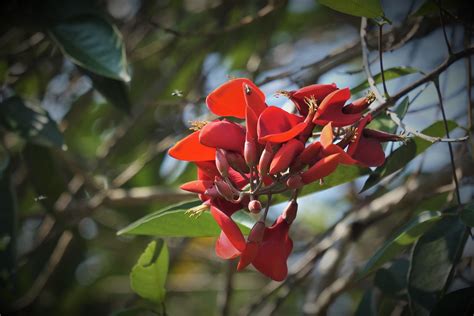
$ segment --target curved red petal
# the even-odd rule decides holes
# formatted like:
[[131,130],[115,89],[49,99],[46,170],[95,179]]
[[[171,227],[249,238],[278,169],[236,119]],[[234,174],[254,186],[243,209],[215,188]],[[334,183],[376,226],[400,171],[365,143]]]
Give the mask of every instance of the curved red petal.
[[304,147],[303,143],[295,139],[290,139],[287,143],[283,144],[280,148],[276,153],[271,163],[269,171],[270,174],[276,174],[285,170],[288,168],[296,156],[300,154],[303,151]]
[[322,145],[319,141],[313,143],[306,147],[298,158],[302,163],[307,164],[314,164],[320,158],[319,155],[322,149]]
[[332,144],[327,147],[323,149],[323,154],[324,156],[328,156],[336,154],[339,154],[339,163],[349,165],[355,164],[358,162],[355,160],[339,146],[334,144]]
[[323,147],[326,147],[332,144],[333,142],[334,137],[332,125],[332,122],[327,123],[322,130],[320,138],[320,141]]
[[339,163],[340,154],[334,154],[323,158],[316,163],[307,170],[301,174],[303,183],[307,184],[312,182],[323,178],[327,176],[334,171],[337,167]]
[[245,239],[242,233],[237,225],[230,216],[220,210],[216,206],[211,205],[211,213],[215,220],[229,240],[234,247],[241,252],[245,249]]
[[253,266],[259,271],[272,279],[276,281],[281,281],[285,279],[288,273],[287,260],[293,247],[293,241],[288,237],[289,225],[280,215],[275,224],[265,230],[264,238],[257,255],[252,262]]
[[177,142],[174,146],[169,149],[168,154],[172,157],[176,159],[188,161],[203,161],[214,160],[215,156],[215,148],[213,148],[203,145],[199,142],[199,131],[196,131],[184,138]]
[[216,177],[220,176],[219,172],[217,168],[214,160],[212,161],[206,161],[194,162],[197,167],[197,175],[199,180],[205,180],[214,181],[215,177]]
[[313,122],[318,125],[325,125],[330,122],[332,122],[333,127],[337,127],[350,125],[356,122],[362,116],[359,113],[355,114],[344,114],[342,110],[345,103],[350,97],[350,90],[347,88],[343,88],[335,91],[331,93],[323,100],[316,113]]
[[257,128],[258,118],[263,111],[267,108],[264,98],[250,86],[246,83],[242,83],[242,89],[244,97],[246,113],[247,140],[257,139]]
[[359,141],[359,143],[355,151],[352,155],[352,159],[353,158],[365,166],[374,167],[380,166],[384,164],[385,158],[385,154],[383,148],[381,144],[377,139],[369,138],[362,136]]
[[196,181],[191,181],[184,184],[180,186],[180,189],[194,193],[203,194],[209,188],[213,186],[213,181],[205,180],[206,181],[200,180],[194,180]]
[[263,100],[265,100],[265,96],[261,90],[251,81],[245,78],[238,78],[229,81],[223,84],[209,94],[206,99],[206,103],[211,112],[219,116],[230,116],[242,119],[245,119],[245,106],[244,95],[242,89],[242,84],[247,84],[255,93],[258,96]]
[[316,99],[317,101],[321,101],[330,93],[338,89],[335,83],[330,84],[315,84],[304,87],[295,91],[290,91],[289,94],[291,100],[295,102],[296,107],[301,115],[306,116],[308,113],[308,107],[306,103],[307,98],[311,99],[312,98]]
[[297,136],[304,130],[307,125],[304,121],[304,118],[298,115],[289,113],[280,108],[274,106],[270,106],[264,111],[263,111],[258,120],[258,125],[257,130],[260,143],[269,142],[280,143],[285,142]]
[[241,256],[237,266],[237,270],[239,271],[243,269],[249,265],[256,257],[258,253],[260,246],[260,244],[255,242],[247,242],[245,250],[241,253]]
[[231,259],[236,257],[240,255],[240,251],[235,248],[227,237],[227,235],[223,232],[221,232],[220,235],[217,240],[215,245],[215,249],[216,255],[223,259]]
[[199,142],[204,145],[209,147],[220,148],[224,149],[238,152],[243,153],[244,144],[245,140],[245,132],[244,128],[240,125],[236,123],[225,120],[217,121],[211,122],[205,125],[201,130],[199,136]]
[[349,144],[348,149],[347,151],[349,155],[353,156],[359,144],[360,139],[363,137],[363,131],[366,125],[370,122],[371,118],[370,114],[369,116],[365,116],[362,120],[360,120],[356,130],[356,132],[353,138],[351,143]]

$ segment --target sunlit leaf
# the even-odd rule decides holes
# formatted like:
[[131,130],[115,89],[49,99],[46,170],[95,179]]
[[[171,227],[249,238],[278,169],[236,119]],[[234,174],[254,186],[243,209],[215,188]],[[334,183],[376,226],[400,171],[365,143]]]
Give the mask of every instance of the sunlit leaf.
[[[384,70],[385,81],[389,81],[397,78],[411,74],[421,72],[417,69],[412,67],[405,67],[399,66],[401,67],[395,67]],[[357,93],[369,88],[369,84],[367,80],[366,80],[355,87],[351,89],[351,94]],[[377,85],[383,82],[381,73],[374,75],[373,79]]]
[[12,96],[0,103],[0,124],[4,126],[8,129],[18,133],[23,137],[32,142],[45,146],[54,146],[65,149],[63,137],[56,123],[52,120],[47,112],[43,108],[29,104],[25,104],[21,98],[17,96]]
[[[391,155],[387,157],[384,164],[373,171],[365,183],[362,190],[362,192],[374,186],[382,179],[406,166],[410,161],[434,144],[418,137],[411,138],[404,144],[395,150]],[[438,121],[422,131],[423,134],[435,137],[443,137],[445,134],[445,129],[443,121]],[[458,126],[454,121],[448,121],[448,130],[451,131]]]
[[48,28],[50,35],[56,43],[66,55],[70,57],[74,63],[90,71],[102,76],[118,80],[129,81],[130,77],[128,73],[125,51],[121,35],[116,27],[101,17],[94,15],[83,15],[56,22]]
[[437,223],[418,240],[413,249],[408,278],[408,292],[410,300],[410,309],[416,315],[429,315],[430,311],[435,307],[440,294],[448,287],[452,270],[456,264],[461,254],[468,235],[466,227],[457,216],[447,216]]
[[412,244],[437,221],[441,219],[441,213],[428,211],[421,213],[415,217],[403,227],[400,230],[400,231],[387,241],[382,246],[369,260],[359,274],[359,278],[363,278],[373,272],[385,263],[392,259],[408,246]]
[[334,10],[347,14],[351,15],[371,18],[375,18],[383,16],[383,11],[379,0],[319,0],[319,3],[329,7]]
[[[221,230],[208,210],[197,216],[191,216],[185,212],[194,207],[199,206],[202,202],[197,200],[176,204],[163,209],[148,215],[136,221],[118,232],[118,235],[126,234],[145,235],[150,235],[162,237],[206,237],[219,236]],[[240,214],[233,217],[244,234],[248,234],[251,227],[251,221],[241,218],[245,215]]]
[[158,242],[152,241],[141,255],[130,273],[130,284],[132,289],[139,295],[144,298],[156,303],[162,303],[165,296],[165,284],[168,271],[169,259],[168,249],[163,240],[159,240]]

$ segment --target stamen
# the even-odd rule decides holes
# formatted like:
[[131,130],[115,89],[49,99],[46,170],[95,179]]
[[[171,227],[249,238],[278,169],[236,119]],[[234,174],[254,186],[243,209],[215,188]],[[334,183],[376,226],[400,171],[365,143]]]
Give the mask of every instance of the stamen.
[[185,212],[185,214],[189,216],[191,218],[198,218],[204,212],[208,210],[210,206],[206,205],[202,204],[202,205],[197,206],[190,209]]
[[210,122],[207,121],[190,121],[191,127],[188,128],[193,131],[198,131],[202,129],[202,128]]
[[282,90],[278,90],[274,93],[276,94],[274,95],[278,97],[279,95],[284,96],[288,98],[290,97],[290,92],[288,91]]
[[376,100],[376,97],[373,91],[369,91],[367,94],[366,98],[368,103],[370,104]]
[[317,110],[319,106],[317,100],[314,96],[309,97],[311,98],[306,97],[304,98],[304,102],[305,102],[309,109],[309,112],[313,112],[317,111]]
[[251,90],[249,86],[246,84],[245,87],[245,92],[248,96],[249,95],[251,94]]

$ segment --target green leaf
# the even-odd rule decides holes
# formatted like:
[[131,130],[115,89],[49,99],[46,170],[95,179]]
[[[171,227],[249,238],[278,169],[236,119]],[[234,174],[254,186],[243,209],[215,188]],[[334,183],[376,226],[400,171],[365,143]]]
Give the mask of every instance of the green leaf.
[[311,184],[304,186],[300,194],[301,196],[312,193],[328,189],[335,186],[349,182],[356,179],[361,176],[365,175],[369,172],[367,168],[362,168],[352,165],[339,165],[333,173],[328,176],[324,178],[324,183],[321,185],[318,181]]
[[74,63],[86,69],[99,75],[113,79],[124,81],[129,81],[130,77],[127,70],[126,54],[121,35],[116,27],[101,17],[94,15],[84,15],[67,19],[53,24],[48,28],[49,34],[65,55],[71,58]]
[[[421,72],[417,69],[412,67],[407,67],[401,66],[399,67],[395,67],[384,70],[384,76],[386,82],[403,76],[411,74]],[[369,88],[369,84],[367,80],[366,80],[355,87],[351,89],[351,94],[355,94]],[[374,75],[374,80],[377,85],[383,82],[381,73]]]
[[464,224],[470,227],[474,227],[474,203],[469,203],[471,204],[466,205],[460,213],[460,217]]
[[461,254],[468,235],[466,227],[461,221],[458,216],[446,216],[422,236],[414,246],[411,256],[411,263],[408,278],[408,291],[411,311],[415,315],[429,315],[429,313],[435,306],[439,298],[449,285],[452,271],[458,260]]
[[375,18],[383,16],[383,11],[379,0],[319,0],[319,3],[329,7],[334,10],[347,14],[355,16],[366,17],[371,18]]
[[52,120],[47,112],[43,108],[29,104],[25,104],[21,98],[17,96],[12,96],[0,103],[0,123],[10,130],[18,133],[23,137],[37,144],[45,146],[54,146],[65,149],[64,139],[56,123]]
[[158,240],[160,242],[152,241],[141,255],[130,273],[130,283],[131,287],[138,295],[155,303],[162,303],[166,292],[164,288],[168,271],[169,256],[167,247],[163,240]]
[[131,103],[127,84],[122,81],[101,76],[95,74],[85,69],[81,69],[91,78],[94,88],[109,102],[114,106],[130,115],[132,105]]
[[[116,234],[120,235],[125,234],[148,235],[163,237],[208,237],[219,236],[221,230],[208,210],[197,216],[192,217],[184,212],[203,203],[198,200],[194,200],[170,206],[148,215],[138,220],[121,230]],[[248,220],[243,218],[244,215],[239,214],[234,216],[233,218],[239,226],[243,234],[248,234],[252,226]]]
[[384,243],[384,244],[369,260],[359,274],[359,278],[362,279],[373,272],[385,263],[392,259],[408,246],[412,244],[437,221],[441,219],[441,213],[429,211],[421,213],[415,217],[403,227],[400,230],[397,234]]
[[119,310],[114,312],[109,316],[155,316],[159,315],[151,310],[151,309],[143,307],[133,307],[127,309]]
[[0,215],[0,283],[7,284],[4,282],[10,275],[15,266],[16,232],[17,220],[17,212],[16,201],[11,182],[11,175],[8,168],[0,177],[0,201],[1,206]]
[[406,288],[407,284],[407,276],[409,265],[409,261],[406,259],[399,259],[394,261],[388,268],[381,268],[376,272],[374,280],[374,285],[380,289],[384,295],[397,296],[401,294]]
[[[372,187],[382,180],[383,178],[392,174],[407,165],[410,161],[434,144],[418,137],[411,137],[406,143],[395,150],[391,155],[387,157],[384,164],[373,171],[365,183],[362,189],[362,192]],[[438,121],[422,131],[423,134],[435,137],[443,137],[445,134],[445,130],[443,121]],[[451,131],[458,126],[454,121],[448,121],[448,130]]]
[[[397,129],[397,125],[390,118],[387,114],[383,113],[373,119],[366,127],[377,130],[384,131],[390,133],[395,133]],[[395,114],[396,113],[400,119],[403,119],[407,112],[410,104],[408,97],[405,97],[400,103],[395,110]]]
[[447,294],[439,301],[431,312],[430,316],[460,315],[474,315],[474,306],[473,302],[474,294],[474,287],[470,287],[468,288],[464,288]]

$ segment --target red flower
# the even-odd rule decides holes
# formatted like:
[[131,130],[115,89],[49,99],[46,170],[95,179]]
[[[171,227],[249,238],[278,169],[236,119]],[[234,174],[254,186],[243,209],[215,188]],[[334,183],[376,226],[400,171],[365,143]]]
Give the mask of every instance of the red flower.
[[332,92],[327,96],[324,99],[319,106],[313,119],[313,123],[319,125],[325,125],[331,122],[334,127],[345,126],[350,125],[356,122],[360,119],[361,115],[360,113],[351,114],[347,114],[343,112],[344,105],[351,96],[350,88],[346,88],[338,90]]
[[300,89],[287,92],[283,92],[282,94],[287,95],[295,104],[299,113],[304,116],[307,116],[309,109],[307,102],[312,99],[315,101],[321,101],[329,94],[338,89],[335,83],[330,84],[315,84],[308,86],[304,87]]

